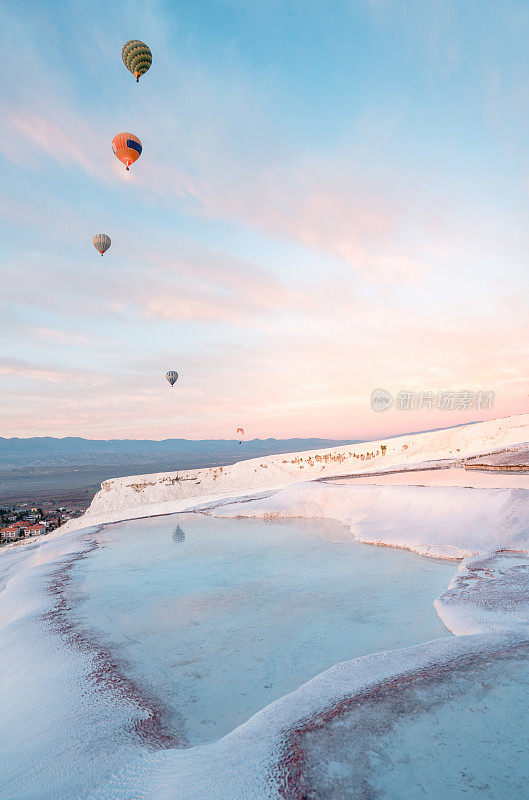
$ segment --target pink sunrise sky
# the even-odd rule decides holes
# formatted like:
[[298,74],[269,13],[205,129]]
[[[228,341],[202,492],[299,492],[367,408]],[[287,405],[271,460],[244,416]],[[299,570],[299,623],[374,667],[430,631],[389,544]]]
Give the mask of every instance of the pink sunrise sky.
[[[90,3],[67,10],[64,4],[2,4],[4,74],[13,76],[0,86],[0,205],[2,212],[0,351],[1,436],[82,436],[90,438],[234,438],[237,426],[244,426],[249,438],[309,436],[361,439],[457,424],[528,411],[527,262],[529,250],[529,113],[528,72],[529,8],[520,2],[464,3],[336,2],[330,15],[324,2],[219,3]],[[495,392],[493,408],[372,411],[369,398],[376,387],[391,392]],[[150,44],[154,65],[137,85],[120,60],[123,41],[138,37]],[[133,131],[143,142],[142,156],[127,173],[111,152],[111,140],[118,131]],[[100,231],[112,237],[112,248],[101,260],[90,241]],[[173,390],[164,379],[169,368],[181,374]]]

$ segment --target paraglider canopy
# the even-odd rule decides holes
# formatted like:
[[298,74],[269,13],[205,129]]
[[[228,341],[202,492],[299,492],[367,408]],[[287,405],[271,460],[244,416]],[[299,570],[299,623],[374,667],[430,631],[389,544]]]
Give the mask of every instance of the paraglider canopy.
[[124,45],[122,49],[122,58],[124,63],[127,68],[136,78],[136,82],[139,82],[139,78],[148,71],[152,63],[152,54],[150,49],[145,43],[140,40],[129,40]]
[[128,171],[130,166],[138,159],[142,152],[142,144],[138,137],[131,133],[127,132],[118,133],[113,139],[112,146],[113,151],[116,156],[125,166]]
[[166,373],[166,378],[167,380],[170,384],[172,386],[175,384],[178,379],[178,374],[175,370],[171,370]]
[[244,433],[245,433],[243,428],[239,427],[238,429],[237,427],[237,434],[241,433],[244,437]]
[[111,240],[109,236],[101,233],[97,234],[93,237],[93,244],[102,257],[106,251],[110,248],[111,244]]

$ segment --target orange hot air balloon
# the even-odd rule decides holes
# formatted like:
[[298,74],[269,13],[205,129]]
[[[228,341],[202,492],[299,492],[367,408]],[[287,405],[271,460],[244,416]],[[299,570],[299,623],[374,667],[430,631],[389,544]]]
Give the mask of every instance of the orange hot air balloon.
[[130,166],[140,157],[142,150],[141,141],[133,133],[123,132],[118,134],[113,138],[112,145],[113,152],[120,161],[125,165],[128,171]]

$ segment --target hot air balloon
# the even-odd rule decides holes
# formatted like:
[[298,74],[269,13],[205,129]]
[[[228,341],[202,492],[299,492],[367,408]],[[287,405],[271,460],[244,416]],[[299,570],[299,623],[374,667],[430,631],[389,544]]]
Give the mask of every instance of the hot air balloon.
[[177,525],[176,529],[174,530],[172,534],[172,538],[173,542],[177,543],[184,542],[186,537],[184,532],[180,525]]
[[111,241],[110,237],[106,234],[98,233],[93,238],[93,245],[103,257],[105,252],[109,249],[111,245]]
[[146,73],[152,63],[152,54],[150,48],[143,42],[139,40],[130,40],[123,45],[122,52],[122,58],[125,65],[130,72],[136,77],[136,81],[139,82],[139,78]]
[[167,380],[170,384],[172,386],[175,384],[178,379],[178,374],[175,370],[171,370],[166,373],[166,378]]
[[138,159],[142,152],[142,148],[141,141],[133,133],[123,132],[118,134],[113,138],[112,145],[113,152],[120,161],[125,165],[127,170],[129,170],[130,165]]

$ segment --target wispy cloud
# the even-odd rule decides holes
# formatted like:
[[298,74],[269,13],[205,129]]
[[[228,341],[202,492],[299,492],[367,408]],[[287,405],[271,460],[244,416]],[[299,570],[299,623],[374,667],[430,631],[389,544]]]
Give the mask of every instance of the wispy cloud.
[[38,383],[67,384],[74,384],[78,386],[101,386],[108,382],[107,378],[84,369],[58,369],[54,367],[27,362],[19,359],[9,358],[2,358],[0,362],[0,375],[19,378]]
[[[332,16],[319,3],[223,3],[211,8],[183,2],[176,10],[155,2],[101,3],[97,0],[67,13],[59,5],[51,23],[43,6],[4,5],[4,69],[18,78],[1,86],[0,145],[6,177],[0,188],[2,251],[0,258],[1,334],[4,354],[0,374],[7,433],[83,433],[87,435],[225,435],[241,416],[261,435],[354,435],[381,425],[425,426],[421,417],[373,417],[366,402],[372,388],[489,388],[497,391],[500,411],[516,410],[522,404],[527,356],[524,294],[529,253],[526,201],[528,106],[524,63],[529,20],[516,3],[508,3],[504,30],[493,11],[427,1],[412,14],[396,2],[337,3]],[[151,43],[155,54],[152,70],[138,86],[120,63],[121,39],[129,31]],[[111,137],[120,130],[132,130],[143,140],[143,155],[128,174],[111,153]],[[114,245],[102,260],[90,245],[95,232],[108,232]],[[169,391],[162,376],[170,366],[182,373],[176,391]]]

